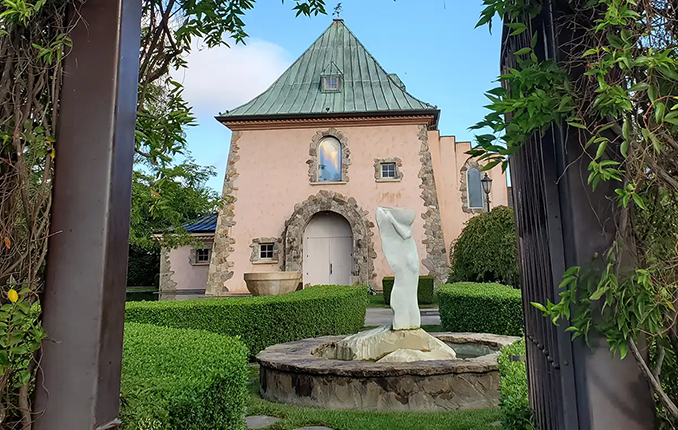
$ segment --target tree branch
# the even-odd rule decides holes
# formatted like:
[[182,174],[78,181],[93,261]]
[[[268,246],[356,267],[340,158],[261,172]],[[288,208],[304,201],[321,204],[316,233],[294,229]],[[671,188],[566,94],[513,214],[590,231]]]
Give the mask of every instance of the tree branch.
[[656,379],[639,351],[637,345],[630,336],[627,340],[628,346],[640,369],[650,384],[663,405],[665,406],[667,410],[674,418],[678,420],[678,406],[671,400],[663,389],[660,382]]

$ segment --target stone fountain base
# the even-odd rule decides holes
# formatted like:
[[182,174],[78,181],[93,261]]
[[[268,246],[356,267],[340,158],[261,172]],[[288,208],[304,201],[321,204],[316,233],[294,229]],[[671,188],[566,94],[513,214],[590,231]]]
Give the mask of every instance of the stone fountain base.
[[512,344],[520,338],[487,334],[439,333],[435,337],[455,349],[458,358],[454,360],[424,361],[405,363],[388,363],[384,362],[328,359],[322,356],[346,338],[342,336],[331,336],[276,345],[268,348],[259,354],[261,394],[267,400],[288,404],[342,410],[406,411],[436,411],[491,408],[497,407],[499,400],[499,376],[497,360],[500,348]]

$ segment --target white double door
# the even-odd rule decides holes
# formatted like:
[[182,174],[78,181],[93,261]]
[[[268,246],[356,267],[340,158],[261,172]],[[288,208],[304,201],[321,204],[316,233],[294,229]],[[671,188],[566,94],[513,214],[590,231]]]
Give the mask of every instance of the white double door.
[[334,213],[320,213],[313,218],[307,227],[304,236],[303,281],[305,285],[350,285],[352,269],[353,251],[353,240],[350,226],[344,218]]

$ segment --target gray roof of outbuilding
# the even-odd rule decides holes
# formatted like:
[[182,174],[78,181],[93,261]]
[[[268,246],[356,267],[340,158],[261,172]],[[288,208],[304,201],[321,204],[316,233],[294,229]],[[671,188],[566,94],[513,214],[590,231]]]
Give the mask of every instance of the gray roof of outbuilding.
[[[389,75],[341,20],[334,20],[328,29],[263,93],[249,102],[217,117],[220,121],[252,120],[279,117],[302,118],[306,116],[328,115],[339,116],[343,114],[375,114],[379,115],[394,114],[425,114],[438,116],[439,112],[437,108],[410,95],[401,80],[394,73]],[[341,91],[335,92],[321,91],[321,78],[324,74],[341,74]]]
[[217,212],[200,218],[192,223],[188,223],[183,226],[187,232],[192,233],[214,233],[216,230],[216,225],[218,216]]

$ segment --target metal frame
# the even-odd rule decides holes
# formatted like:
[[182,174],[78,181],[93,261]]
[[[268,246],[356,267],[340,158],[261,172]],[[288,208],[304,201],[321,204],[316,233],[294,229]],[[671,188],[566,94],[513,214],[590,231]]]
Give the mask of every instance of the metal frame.
[[50,339],[43,344],[39,373],[37,379],[34,411],[38,414],[34,430],[110,429],[118,425],[122,348],[133,156],[134,151],[140,35],[141,5],[140,0],[87,0],[77,11],[71,10],[68,18],[78,21],[72,33],[73,48],[66,59],[55,160],[55,171],[46,285],[42,300],[44,327]]
[[[527,351],[528,388],[536,426],[541,429],[632,429],[637,430],[653,428],[654,408],[649,388],[632,358],[623,360],[610,356],[605,340],[593,334],[591,348],[580,341],[572,342],[566,324],[554,325],[530,303],[556,302],[559,297],[559,283],[567,267],[588,265],[595,253],[603,254],[614,240],[616,209],[609,196],[613,196],[615,184],[605,184],[593,193],[586,183],[587,171],[586,157],[580,157],[583,151],[577,130],[555,125],[543,136],[532,136],[511,160],[512,188],[520,251]],[[575,38],[568,25],[561,25],[559,21],[572,16],[570,0],[545,0],[542,14],[532,21],[526,20],[530,30],[517,37],[508,37],[510,29],[504,28],[501,58],[502,74],[510,67],[516,67],[513,52],[530,45],[531,36],[538,30],[540,37],[535,53],[541,59],[554,59],[558,61],[566,55],[564,42]]]

